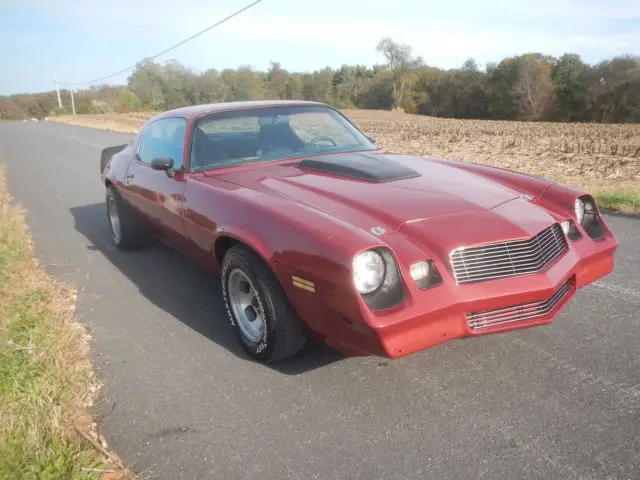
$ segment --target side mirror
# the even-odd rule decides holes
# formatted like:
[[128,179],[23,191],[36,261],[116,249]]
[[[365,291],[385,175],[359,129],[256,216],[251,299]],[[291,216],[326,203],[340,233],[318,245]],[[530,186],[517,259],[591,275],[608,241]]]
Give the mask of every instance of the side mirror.
[[370,142],[375,144],[375,138],[371,136],[366,136],[366,137]]
[[161,157],[159,158],[154,158],[151,162],[151,168],[155,170],[162,170],[166,171],[173,168],[174,162],[172,158],[168,157]]

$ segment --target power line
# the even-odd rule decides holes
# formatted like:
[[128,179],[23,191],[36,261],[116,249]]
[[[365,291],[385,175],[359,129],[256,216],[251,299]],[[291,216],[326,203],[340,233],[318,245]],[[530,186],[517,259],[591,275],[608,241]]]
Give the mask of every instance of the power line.
[[[150,57],[144,57],[152,60],[184,44],[231,19],[258,4],[264,0],[256,0],[239,10],[208,27],[170,47]],[[68,83],[60,82],[60,85],[75,86],[96,83],[121,74],[133,69],[137,66],[137,62],[134,64],[116,72],[93,80],[73,83]]]

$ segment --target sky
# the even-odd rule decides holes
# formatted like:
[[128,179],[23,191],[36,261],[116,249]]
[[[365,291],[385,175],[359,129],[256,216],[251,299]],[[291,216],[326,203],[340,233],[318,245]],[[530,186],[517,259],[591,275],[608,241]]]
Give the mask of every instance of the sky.
[[[592,64],[619,54],[640,55],[640,0],[264,0],[248,11],[157,59],[160,63],[172,58],[197,71],[250,65],[258,69],[267,69],[271,60],[280,62],[288,71],[312,71],[326,66],[337,67],[345,63],[371,65],[384,62],[374,48],[381,37],[412,45],[414,54],[422,57],[427,64],[445,68],[460,67],[468,57],[474,57],[480,66],[513,55],[536,52],[559,56],[566,52],[577,53],[587,62]],[[0,95],[53,90],[54,71],[62,83],[86,82],[122,69],[161,51],[247,5],[251,0],[0,0],[0,44],[2,48],[0,76]],[[106,81],[113,84],[126,83],[127,72]]]

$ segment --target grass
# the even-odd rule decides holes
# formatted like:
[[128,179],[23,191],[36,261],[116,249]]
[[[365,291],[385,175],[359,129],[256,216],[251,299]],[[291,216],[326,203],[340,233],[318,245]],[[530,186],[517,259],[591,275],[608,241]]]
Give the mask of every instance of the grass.
[[[613,125],[609,124],[560,123],[446,119],[379,110],[348,109],[343,112],[367,134],[373,136],[379,146],[390,151],[422,156],[433,156],[490,165],[540,176],[582,189],[596,196],[601,196],[609,209],[632,213],[640,213],[637,198],[640,193],[640,124]],[[154,112],[137,112],[128,114],[111,114],[50,117],[54,121],[134,133]]]
[[0,168],[0,478],[7,480],[68,480],[100,478],[103,473],[114,470],[107,457],[95,447],[89,438],[97,436],[90,427],[94,424],[88,412],[99,385],[89,360],[89,337],[85,329],[74,321],[75,291],[50,277],[39,262],[33,258],[31,242],[22,209],[11,204],[3,172]]
[[640,212],[640,194],[630,191],[621,190],[616,191],[597,193],[595,196],[597,203],[601,208],[628,213],[636,213]]

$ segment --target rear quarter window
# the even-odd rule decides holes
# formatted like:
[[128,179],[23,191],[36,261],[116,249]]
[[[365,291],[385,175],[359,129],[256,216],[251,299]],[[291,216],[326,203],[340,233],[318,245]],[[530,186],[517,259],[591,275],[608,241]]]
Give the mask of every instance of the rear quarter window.
[[232,132],[245,133],[253,133],[257,135],[260,129],[260,126],[256,117],[240,117],[234,118],[220,119],[202,122],[197,125],[205,134],[210,135]]

